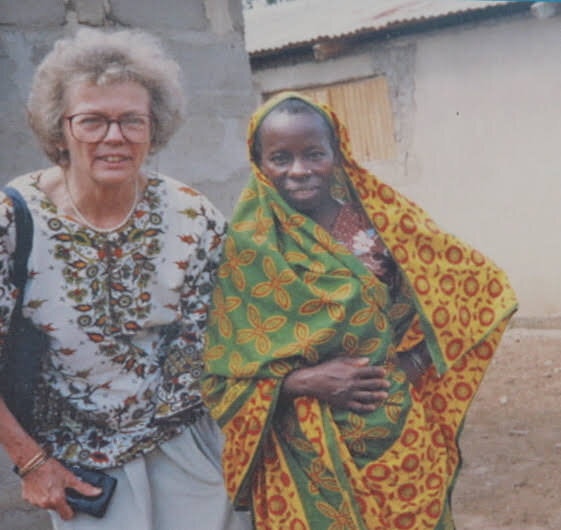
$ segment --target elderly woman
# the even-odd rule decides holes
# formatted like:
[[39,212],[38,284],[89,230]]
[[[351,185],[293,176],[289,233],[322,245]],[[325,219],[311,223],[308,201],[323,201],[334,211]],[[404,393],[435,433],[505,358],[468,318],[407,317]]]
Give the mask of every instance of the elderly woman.
[[465,414],[517,302],[504,273],[477,251],[440,229],[420,208],[359,166],[351,157],[345,130],[331,110],[290,92],[269,100],[254,116],[250,124],[249,143],[253,173],[232,217],[210,311],[205,359],[208,372],[203,381],[203,396],[226,436],[223,461],[227,490],[236,506],[251,506],[257,529],[386,529],[453,530],[450,497],[460,462],[458,440]]
[[[178,64],[166,55],[159,42],[145,33],[127,30],[108,33],[83,29],[73,37],[59,41],[38,67],[27,103],[31,127],[54,166],[15,178],[10,184],[23,197],[32,218],[34,230],[23,301],[23,315],[47,336],[48,346],[41,357],[31,432],[27,432],[0,398],[0,442],[19,470],[24,500],[50,511],[55,529],[246,529],[246,516],[233,511],[225,493],[220,465],[221,433],[204,408],[199,387],[202,342],[210,293],[221,251],[225,224],[223,217],[204,196],[177,180],[142,169],[147,157],[164,147],[182,120],[183,98]],[[2,287],[0,332],[5,340],[18,296],[11,277],[16,243],[13,202],[3,194],[0,203],[0,279]],[[115,493],[103,520],[73,511],[66,495],[97,497],[101,490],[78,479],[64,464],[106,472],[117,479]]]

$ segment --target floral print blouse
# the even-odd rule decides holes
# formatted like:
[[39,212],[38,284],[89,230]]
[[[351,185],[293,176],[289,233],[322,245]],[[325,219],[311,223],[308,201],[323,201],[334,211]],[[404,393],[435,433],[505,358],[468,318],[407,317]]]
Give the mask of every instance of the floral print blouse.
[[[202,366],[201,353],[209,299],[222,249],[226,221],[206,198],[183,183],[162,175],[150,174],[148,185],[129,222],[117,232],[99,233],[57,213],[57,208],[37,186],[38,179],[47,177],[53,168],[19,177],[10,183],[25,197],[34,222],[33,245],[28,264],[29,276],[25,291],[23,313],[49,336],[49,349],[44,356],[34,415],[37,440],[56,457],[93,467],[111,467],[126,462],[174,436],[205,413],[199,389]],[[7,333],[16,295],[8,273],[13,263],[15,231],[11,201],[0,192],[0,338]]]
[[400,287],[400,276],[396,264],[381,238],[359,205],[352,203],[344,203],[338,214],[333,227],[333,237],[344,245],[365,264],[365,266],[389,287],[392,294]]

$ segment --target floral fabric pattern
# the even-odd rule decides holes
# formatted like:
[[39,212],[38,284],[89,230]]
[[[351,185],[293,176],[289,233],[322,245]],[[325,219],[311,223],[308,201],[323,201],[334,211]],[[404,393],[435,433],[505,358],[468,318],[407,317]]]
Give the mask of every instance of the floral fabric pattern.
[[[336,220],[342,233],[331,234],[287,204],[255,164],[230,223],[209,315],[203,384],[204,399],[225,434],[223,465],[227,490],[235,506],[252,508],[256,529],[423,530],[453,530],[450,497],[460,463],[458,441],[466,413],[517,302],[505,273],[479,252],[437,227],[422,209],[358,165],[351,156],[347,132],[328,108],[311,103],[331,123],[342,146],[344,180],[338,183],[343,203],[359,204],[339,213],[356,217],[348,223]],[[357,414],[344,410],[336,410],[308,395],[289,401],[279,399],[283,378],[293,370],[327,361],[335,356],[367,356],[372,364],[385,364],[390,384],[388,401],[370,414]],[[412,349],[423,340],[433,361],[416,391],[396,362],[396,353]],[[258,125],[269,110],[283,98],[295,97],[310,101],[298,94],[283,94],[272,98],[254,115],[250,123],[248,143],[251,148]]]
[[[50,339],[50,348],[42,360],[42,371],[35,408],[36,438],[56,456],[93,467],[110,467],[129,460],[177,434],[187,425],[205,413],[199,388],[202,366],[201,352],[209,299],[221,253],[225,224],[224,218],[206,198],[182,183],[161,175],[150,175],[148,185],[129,222],[118,231],[105,234],[96,232],[58,214],[56,208],[37,186],[38,179],[49,177],[52,169],[20,177],[11,183],[25,198],[34,221],[33,246],[28,265],[29,279],[26,286],[23,311]],[[5,196],[0,202],[0,280],[3,290],[0,302],[0,333],[6,334],[16,295],[7,274],[12,264],[15,236],[11,203]]]

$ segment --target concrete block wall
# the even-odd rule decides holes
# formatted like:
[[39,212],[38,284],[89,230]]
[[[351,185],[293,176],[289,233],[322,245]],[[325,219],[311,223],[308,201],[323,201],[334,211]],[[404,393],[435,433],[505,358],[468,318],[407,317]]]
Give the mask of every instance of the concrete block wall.
[[[56,40],[83,25],[102,27],[139,27],[157,35],[183,68],[185,92],[187,96],[187,115],[185,123],[167,148],[150,161],[149,166],[179,179],[203,192],[228,216],[247,177],[245,134],[248,119],[257,101],[252,86],[249,62],[244,46],[242,9],[240,0],[93,0],[0,0],[0,152],[0,186],[20,174],[49,165],[27,126],[25,104],[34,69]],[[10,470],[11,465],[5,454],[0,451],[0,530],[42,530],[50,528],[48,515],[21,501],[19,480]]]
[[144,0],[44,0],[38,3],[33,0],[0,0],[0,115],[3,125],[0,131],[0,186],[16,175],[49,165],[48,160],[43,156],[27,126],[25,105],[32,75],[37,64],[57,39],[75,30],[79,25],[142,28],[159,36],[183,68],[187,103],[186,122],[167,148],[151,160],[149,166],[192,185],[207,195],[228,216],[247,177],[247,160],[245,144],[245,133],[248,119],[258,100],[252,86],[249,63],[243,40],[243,18],[240,0]]

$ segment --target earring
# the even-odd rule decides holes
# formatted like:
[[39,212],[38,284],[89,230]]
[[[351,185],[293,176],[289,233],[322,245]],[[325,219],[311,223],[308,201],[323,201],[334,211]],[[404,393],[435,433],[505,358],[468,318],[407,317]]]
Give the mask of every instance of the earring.
[[348,201],[350,197],[347,179],[347,176],[343,168],[337,165],[333,170],[333,179],[331,185],[330,190],[332,197],[336,199],[344,202]]

